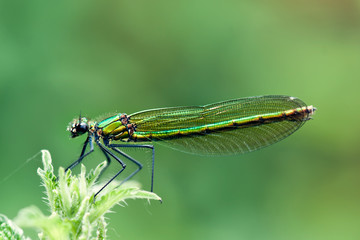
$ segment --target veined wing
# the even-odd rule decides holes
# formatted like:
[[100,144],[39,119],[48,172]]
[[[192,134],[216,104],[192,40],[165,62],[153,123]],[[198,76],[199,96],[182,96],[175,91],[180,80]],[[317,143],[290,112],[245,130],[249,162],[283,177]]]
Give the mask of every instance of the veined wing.
[[226,101],[208,105],[195,107],[184,107],[166,108],[143,111],[131,115],[131,121],[137,125],[136,134],[139,139],[144,139],[159,140],[170,145],[170,147],[184,151],[200,154],[226,154],[243,153],[256,150],[263,147],[270,145],[286,137],[298,129],[309,117],[310,111],[307,110],[306,104],[297,98],[285,96],[260,96]]

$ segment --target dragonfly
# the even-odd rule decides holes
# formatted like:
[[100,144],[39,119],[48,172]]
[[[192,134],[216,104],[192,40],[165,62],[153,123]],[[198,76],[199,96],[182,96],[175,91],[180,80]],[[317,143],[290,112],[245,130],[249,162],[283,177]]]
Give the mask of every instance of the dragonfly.
[[127,148],[135,148],[152,149],[151,190],[153,193],[155,153],[154,142],[160,142],[174,149],[186,152],[203,155],[218,155],[241,154],[254,151],[273,144],[292,134],[311,118],[316,109],[313,105],[308,106],[301,100],[295,97],[276,95],[268,95],[266,96],[257,96],[230,100],[202,106],[192,106],[160,108],[141,111],[128,115],[124,113],[120,113],[98,122],[90,120],[84,117],[75,118],[69,125],[68,130],[72,138],[87,134],[87,138],[84,143],[79,158],[68,167],[66,171],[72,169],[86,157],[94,151],[95,143],[105,156],[109,165],[111,160],[115,160],[120,164],[121,168],[110,180],[95,193],[94,198],[111,182],[126,169],[125,159],[135,164],[137,168],[123,180],[121,184],[136,175],[143,167],[142,163],[123,151]]

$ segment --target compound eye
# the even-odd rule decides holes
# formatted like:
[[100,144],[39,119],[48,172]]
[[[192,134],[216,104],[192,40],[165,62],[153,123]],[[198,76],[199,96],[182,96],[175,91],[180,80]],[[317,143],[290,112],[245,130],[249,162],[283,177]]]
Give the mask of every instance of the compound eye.
[[88,130],[88,125],[85,123],[80,123],[80,124],[76,126],[76,131],[78,134],[82,134],[87,132]]

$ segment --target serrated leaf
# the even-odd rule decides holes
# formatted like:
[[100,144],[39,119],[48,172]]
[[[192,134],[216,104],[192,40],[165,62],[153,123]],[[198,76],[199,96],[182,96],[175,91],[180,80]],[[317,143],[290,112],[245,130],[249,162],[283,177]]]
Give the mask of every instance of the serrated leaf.
[[23,230],[20,228],[13,222],[4,215],[0,214],[0,239],[3,240],[30,240],[30,238],[24,236],[23,234]]
[[106,166],[106,162],[101,163],[87,175],[85,165],[81,165],[81,173],[73,176],[70,170],[65,173],[63,168],[59,168],[59,178],[55,177],[50,154],[47,150],[42,150],[43,164],[45,166],[37,171],[42,180],[44,186],[46,190],[47,198],[52,214],[46,217],[37,207],[32,206],[21,210],[15,220],[20,226],[40,229],[39,238],[44,239],[80,239],[84,240],[91,239],[106,239],[106,222],[104,216],[114,206],[123,202],[128,199],[134,199],[161,200],[161,198],[154,193],[144,191],[140,189],[140,185],[135,182],[127,182],[119,187],[119,182],[114,181],[105,188],[98,197],[95,202],[93,200],[94,192],[103,185],[95,185],[95,181],[99,177]]

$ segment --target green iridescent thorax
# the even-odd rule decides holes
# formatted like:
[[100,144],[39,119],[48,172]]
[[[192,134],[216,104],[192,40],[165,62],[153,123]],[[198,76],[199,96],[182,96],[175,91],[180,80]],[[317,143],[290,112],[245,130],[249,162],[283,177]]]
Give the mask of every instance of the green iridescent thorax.
[[126,136],[124,135],[128,135],[127,132],[126,125],[125,127],[121,121],[120,115],[116,115],[111,117],[110,117],[102,121],[97,124],[97,128],[102,130],[102,135],[104,136],[108,136],[116,138],[120,135],[122,136],[122,138]]
[[120,116],[119,115],[115,115],[115,116],[110,117],[104,120],[103,120],[97,124],[98,129],[99,128],[103,128],[106,127],[110,124],[120,120]]

